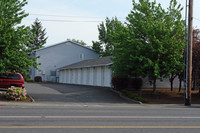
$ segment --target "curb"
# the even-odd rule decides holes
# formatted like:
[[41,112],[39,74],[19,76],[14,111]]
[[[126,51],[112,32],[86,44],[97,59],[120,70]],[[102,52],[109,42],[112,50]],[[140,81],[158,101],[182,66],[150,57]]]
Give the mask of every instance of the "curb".
[[122,93],[111,88],[111,92],[112,91],[116,93],[122,98],[128,100],[137,104],[144,104],[140,101],[137,101],[129,98],[123,95]]
[[35,101],[32,96],[28,95],[28,96],[31,100],[34,104],[35,102]]

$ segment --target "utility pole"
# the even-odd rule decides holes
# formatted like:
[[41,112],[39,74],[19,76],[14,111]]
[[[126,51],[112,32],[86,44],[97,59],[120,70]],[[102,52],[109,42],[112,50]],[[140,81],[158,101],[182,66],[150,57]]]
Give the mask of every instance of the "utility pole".
[[187,51],[188,55],[187,59],[188,58],[187,68],[186,72],[187,70],[187,81],[188,79],[187,84],[186,91],[185,100],[185,104],[186,106],[190,106],[191,104],[191,96],[192,80],[192,53],[193,37],[193,0],[189,0],[189,10],[188,25],[188,47]]

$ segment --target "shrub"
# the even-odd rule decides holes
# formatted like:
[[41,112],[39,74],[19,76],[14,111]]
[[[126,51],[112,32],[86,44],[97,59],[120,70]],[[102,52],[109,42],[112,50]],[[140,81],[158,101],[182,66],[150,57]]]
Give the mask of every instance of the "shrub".
[[137,90],[140,90],[142,88],[143,84],[143,80],[140,78],[132,78],[131,81],[131,87]]
[[10,86],[12,87],[8,88],[7,92],[4,93],[4,94],[8,100],[13,100],[17,101],[24,100],[27,98],[27,93],[25,88],[17,87]]
[[34,79],[35,82],[42,82],[42,80],[41,76],[36,76]]
[[27,82],[33,82],[35,81],[30,78],[30,77],[26,77],[23,79]]
[[128,87],[128,81],[129,81],[128,77],[113,77],[111,82],[112,82],[113,87],[114,85],[114,89],[119,90],[124,89]]
[[131,99],[145,103],[149,102],[148,101],[147,99],[141,97],[136,94],[133,93],[129,91],[124,89],[124,90],[121,91],[124,95]]

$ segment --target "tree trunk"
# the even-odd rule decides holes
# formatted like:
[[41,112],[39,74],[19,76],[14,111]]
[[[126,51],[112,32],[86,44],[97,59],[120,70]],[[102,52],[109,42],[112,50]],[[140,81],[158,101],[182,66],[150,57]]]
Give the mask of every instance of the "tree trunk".
[[179,78],[179,93],[181,91],[182,85],[182,80],[183,79]]
[[171,78],[170,82],[171,86],[171,91],[173,91],[173,80]]
[[171,87],[171,91],[173,91],[173,82],[177,75],[176,75],[172,73],[169,79]]
[[196,88],[196,76],[194,76],[193,81],[193,85],[192,90],[195,90]]
[[139,94],[140,92],[139,96],[142,97],[142,86],[139,90]]
[[156,95],[156,79],[154,79],[153,82],[153,94]]
[[181,91],[182,87],[183,76],[183,72],[178,74],[179,82],[179,93]]

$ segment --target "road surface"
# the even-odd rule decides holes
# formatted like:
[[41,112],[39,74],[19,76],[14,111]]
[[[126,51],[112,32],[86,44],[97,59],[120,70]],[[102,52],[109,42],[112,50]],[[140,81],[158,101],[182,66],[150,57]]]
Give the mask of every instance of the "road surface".
[[3,133],[15,132],[16,133],[33,133],[37,132],[48,133],[61,133],[65,132],[82,133],[137,133],[161,133],[178,133],[176,132],[184,133],[193,132],[191,133],[199,132],[200,128],[200,118],[199,107],[193,108],[194,107],[186,108],[181,105],[133,105],[125,104],[93,105],[92,104],[86,105],[66,105],[66,104],[54,106],[50,104],[38,104],[35,103],[31,104],[26,104],[19,106],[14,106],[10,105],[4,106],[0,106],[0,132]]

